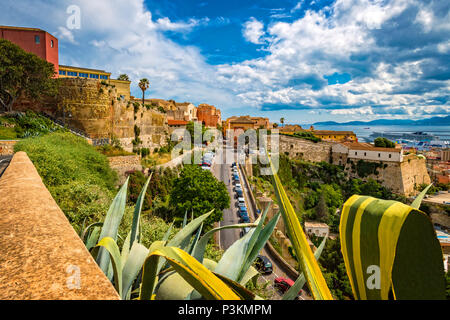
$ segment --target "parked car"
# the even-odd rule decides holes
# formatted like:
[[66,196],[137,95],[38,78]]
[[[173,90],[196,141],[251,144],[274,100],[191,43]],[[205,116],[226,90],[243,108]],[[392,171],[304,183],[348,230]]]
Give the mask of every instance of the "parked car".
[[244,205],[245,207],[245,198],[241,197],[238,198],[239,205]]
[[246,215],[248,216],[248,212],[246,207],[244,206],[246,205],[239,205],[238,210],[239,216]]
[[[281,277],[279,277],[274,280],[274,286],[279,289],[282,293],[284,293],[295,284],[293,280]],[[299,297],[302,294],[302,290],[300,290],[298,294]]]
[[241,198],[243,196],[243,192],[242,189],[238,188],[236,190],[236,194],[238,198]]
[[239,182],[240,180],[238,175],[234,175],[233,178],[233,179],[235,182]]
[[242,187],[240,183],[237,183],[235,186],[235,188],[239,188],[242,189]]
[[256,257],[255,265],[258,271],[259,271],[264,274],[271,274],[273,271],[273,267],[271,262],[266,256],[258,255],[257,259]]
[[241,218],[240,222],[243,223],[250,223],[250,220],[248,216],[245,216],[241,217]]

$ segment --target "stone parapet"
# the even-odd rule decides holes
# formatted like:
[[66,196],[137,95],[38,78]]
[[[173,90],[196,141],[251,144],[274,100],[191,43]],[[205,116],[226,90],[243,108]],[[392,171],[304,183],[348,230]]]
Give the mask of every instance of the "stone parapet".
[[100,269],[71,225],[46,188],[31,161],[24,152],[17,152],[0,180],[0,300],[115,300],[120,299],[111,283]]

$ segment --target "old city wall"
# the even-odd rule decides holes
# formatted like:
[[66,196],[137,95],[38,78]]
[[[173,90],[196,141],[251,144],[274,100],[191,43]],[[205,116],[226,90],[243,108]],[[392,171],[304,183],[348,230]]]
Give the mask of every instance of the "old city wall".
[[331,150],[332,144],[327,142],[320,142],[316,143],[303,139],[280,135],[279,138],[279,150],[280,154],[285,154],[292,158],[301,159],[306,161],[315,162],[322,162],[320,161],[330,162],[331,158]]
[[142,143],[139,147],[146,147],[152,150],[166,144],[166,135],[168,128],[165,114],[154,110],[140,107],[136,113],[132,102],[126,99],[120,98],[120,92],[115,85],[110,85],[96,80],[76,78],[77,79],[61,79],[58,99],[49,99],[41,103],[31,103],[27,101],[22,101],[17,106],[16,110],[22,111],[31,110],[44,113],[66,124],[69,128],[81,131],[94,140],[117,137],[127,151],[132,151],[133,147],[132,141],[135,137],[135,125],[139,126]]
[[120,102],[115,105],[114,110],[113,133],[120,141],[125,150],[132,151],[133,147],[133,141],[135,138],[135,125],[139,130],[139,139],[143,142],[139,147],[149,148],[152,153],[154,149],[167,144],[167,139],[169,131],[166,115],[153,109],[149,109],[140,107],[135,111],[133,104],[129,103],[125,100]]
[[431,180],[426,167],[426,159],[418,157],[414,155],[409,155],[404,157],[404,159],[400,166],[401,173],[403,186],[405,194],[411,195],[416,193],[415,187],[424,184],[430,184]]
[[117,172],[119,177],[119,185],[122,185],[125,181],[127,176],[127,172],[132,171],[142,171],[141,158],[139,155],[129,155],[131,156],[126,156],[108,157],[109,163],[111,168]]
[[[394,192],[407,196],[417,194],[416,187],[423,183],[428,184],[432,182],[428,174],[425,163],[427,160],[419,158],[414,155],[404,156],[403,162],[388,162],[365,160],[367,162],[377,163],[382,165],[376,170],[378,174],[372,174],[365,177],[360,177],[356,169],[353,169],[351,163],[346,164],[345,169],[351,178],[358,178],[366,181],[369,179],[373,179],[377,181]],[[357,163],[353,160],[354,166]]]

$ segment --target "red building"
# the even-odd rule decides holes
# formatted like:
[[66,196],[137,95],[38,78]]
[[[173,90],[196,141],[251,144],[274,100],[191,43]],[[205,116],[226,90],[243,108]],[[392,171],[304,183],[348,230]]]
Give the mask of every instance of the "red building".
[[45,31],[35,28],[12,27],[6,26],[0,26],[0,38],[8,40],[16,44],[26,51],[35,54],[39,57],[53,64],[55,68],[56,73],[55,77],[58,77],[59,69],[58,39]]
[[206,127],[216,128],[218,124],[222,125],[221,114],[221,113],[219,109],[217,109],[213,106],[205,104],[202,104],[198,106],[197,111],[197,117],[198,121],[203,123]]

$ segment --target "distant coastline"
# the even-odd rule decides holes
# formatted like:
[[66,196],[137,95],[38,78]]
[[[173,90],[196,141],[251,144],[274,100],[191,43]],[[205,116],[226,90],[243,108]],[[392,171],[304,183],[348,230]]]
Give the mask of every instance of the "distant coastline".
[[450,115],[445,117],[434,117],[426,119],[416,120],[402,120],[382,119],[365,122],[366,121],[353,121],[342,123],[332,121],[322,122],[317,122],[312,125],[317,126],[351,126],[349,125],[357,126],[379,126],[398,125],[402,125],[433,126],[450,126]]

